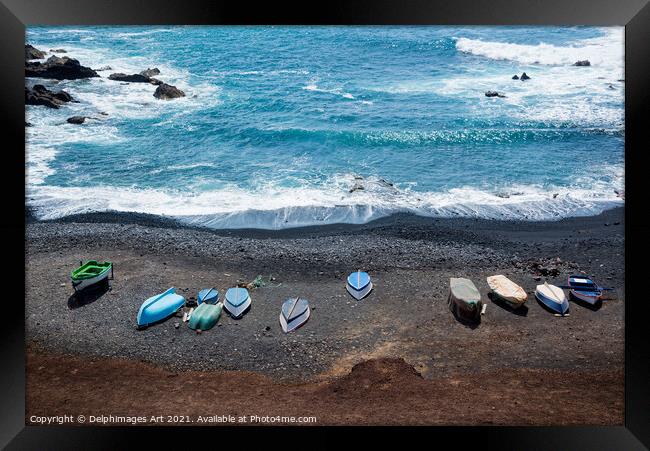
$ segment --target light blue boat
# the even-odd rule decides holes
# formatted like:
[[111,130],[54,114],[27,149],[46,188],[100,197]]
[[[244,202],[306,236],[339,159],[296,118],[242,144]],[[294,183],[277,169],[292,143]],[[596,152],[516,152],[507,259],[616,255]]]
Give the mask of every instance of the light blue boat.
[[207,303],[208,304],[214,304],[218,301],[219,291],[213,288],[205,289],[199,291],[197,297],[197,304]]
[[175,293],[175,288],[173,287],[162,293],[149,298],[142,304],[137,315],[137,324],[139,328],[143,328],[167,318],[179,310],[185,303],[185,298]]
[[240,318],[247,310],[251,304],[251,299],[247,289],[239,287],[232,288],[229,288],[225,294],[224,307],[229,314],[234,318]]
[[346,286],[347,290],[354,298],[358,300],[362,299],[369,294],[373,287],[372,283],[368,274],[368,273],[362,271],[358,271],[350,274],[347,279],[347,284]]

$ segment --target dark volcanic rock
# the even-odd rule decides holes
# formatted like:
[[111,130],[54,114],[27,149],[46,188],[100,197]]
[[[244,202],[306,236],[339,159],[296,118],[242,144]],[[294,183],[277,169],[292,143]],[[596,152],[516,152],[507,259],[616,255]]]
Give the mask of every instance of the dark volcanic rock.
[[62,91],[55,92],[49,90],[42,85],[34,85],[32,89],[25,87],[25,104],[30,105],[43,105],[52,108],[58,109],[62,104],[73,100],[69,93]]
[[112,67],[107,65],[108,66],[103,66],[99,68],[93,70],[97,71],[95,72],[103,71],[112,70]]
[[45,52],[37,49],[34,47],[26,43],[25,48],[25,60],[39,59],[43,59],[45,56]]
[[505,95],[496,91],[488,91],[484,93],[486,97],[502,97],[500,98],[506,97]]
[[74,116],[67,119],[67,122],[71,124],[83,124],[85,121],[86,117],[84,116]]
[[523,72],[520,78],[522,80],[527,80],[531,78],[524,72]]
[[592,65],[590,63],[590,61],[586,60],[580,60],[582,61],[578,61],[573,64],[575,66],[581,66],[583,67]]
[[157,75],[161,72],[156,68],[148,69],[143,71],[138,74],[133,74],[129,75],[122,73],[114,73],[109,76],[109,79],[117,81],[126,82],[145,83],[149,83],[155,85],[161,85],[163,82],[159,80],[152,77],[152,75]]
[[519,76],[515,74],[512,78],[514,80],[518,80],[519,78]]
[[66,53],[68,52],[64,49],[50,49],[50,52],[57,53]]
[[160,70],[157,68],[149,68],[145,70],[141,72],[140,71],[140,75],[150,78],[156,75],[158,75],[160,74]]
[[33,62],[27,62],[25,66],[25,77],[47,78],[60,80],[67,79],[71,80],[95,77],[100,77],[93,69],[81,65],[78,60],[66,57],[61,57],[53,56],[47,59],[45,63]]
[[154,92],[153,97],[160,99],[171,99],[185,96],[185,93],[174,86],[165,83],[161,83]]
[[107,77],[111,80],[125,82],[146,83],[150,83],[150,77],[139,74],[133,74],[129,75],[122,73],[114,73]]

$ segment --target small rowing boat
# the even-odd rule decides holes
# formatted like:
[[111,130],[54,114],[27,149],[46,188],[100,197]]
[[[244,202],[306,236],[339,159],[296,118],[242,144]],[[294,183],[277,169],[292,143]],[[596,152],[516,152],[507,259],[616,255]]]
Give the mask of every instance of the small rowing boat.
[[459,316],[474,320],[478,320],[480,317],[482,306],[481,296],[479,291],[470,279],[463,278],[450,278],[450,290],[448,300],[449,308]]
[[499,299],[505,302],[513,308],[517,308],[523,305],[526,301],[528,296],[524,289],[503,275],[496,275],[487,277],[487,282],[494,295]]
[[235,287],[228,289],[225,295],[224,307],[231,316],[236,319],[241,317],[251,305],[251,299],[247,288]]
[[594,305],[602,300],[603,289],[593,282],[589,277],[580,275],[572,275],[568,277],[568,285],[570,296],[575,299],[586,302],[592,305]]
[[373,285],[367,272],[358,271],[350,274],[347,279],[346,289],[355,299],[360,300],[367,296],[373,288]]
[[80,291],[86,288],[108,280],[109,273],[111,272],[113,266],[111,262],[103,262],[101,263],[95,260],[90,260],[83,264],[82,264],[71,272],[71,279],[72,285],[75,291]]
[[310,313],[310,309],[308,301],[305,299],[296,297],[288,299],[282,305],[280,316],[280,323],[282,328],[285,333],[291,332],[304,324],[309,319]]
[[175,293],[175,288],[172,287],[160,294],[151,297],[144,301],[139,310],[137,316],[137,324],[140,329],[163,320],[169,317],[178,311],[185,303],[185,298]]
[[192,313],[189,319],[188,327],[194,330],[203,331],[211,329],[218,321],[221,315],[223,305],[220,301],[215,304],[205,303],[200,304]]
[[214,304],[218,301],[219,291],[213,288],[205,289],[199,291],[197,297],[197,304],[207,303],[210,304]]
[[546,282],[542,285],[537,285],[535,295],[538,301],[553,311],[563,316],[565,315],[569,308],[569,304],[562,288],[552,285],[551,285]]

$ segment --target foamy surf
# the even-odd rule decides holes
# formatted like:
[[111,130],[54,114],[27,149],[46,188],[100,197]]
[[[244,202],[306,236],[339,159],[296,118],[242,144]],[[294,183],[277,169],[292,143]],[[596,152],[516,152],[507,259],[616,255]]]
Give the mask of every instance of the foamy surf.
[[620,27],[603,29],[603,36],[576,41],[565,46],[552,45],[543,42],[536,45],[517,44],[513,43],[489,41],[459,37],[456,41],[456,47],[459,51],[496,60],[507,60],[530,65],[538,64],[543,65],[571,65],[578,61],[587,60],[594,66],[604,66],[610,68],[621,68],[620,64],[624,57],[624,29]]
[[355,176],[339,176],[322,187],[286,188],[266,185],[262,190],[250,191],[235,187],[197,193],[189,193],[173,190],[103,187],[88,188],[35,186],[29,189],[29,205],[33,207],[39,219],[50,220],[76,214],[109,211],[146,213],[175,218],[184,223],[218,229],[247,228],[274,229],[342,223],[361,224],[397,213],[409,213],[429,217],[467,217],[516,220],[555,220],[567,217],[593,215],[624,203],[615,191],[622,191],[620,178],[613,189],[611,183],[602,182],[594,184],[591,189],[544,188],[533,186],[518,185],[487,191],[469,187],[454,188],[444,192],[417,192],[408,187],[399,188],[377,178],[363,179],[363,189],[350,190]]

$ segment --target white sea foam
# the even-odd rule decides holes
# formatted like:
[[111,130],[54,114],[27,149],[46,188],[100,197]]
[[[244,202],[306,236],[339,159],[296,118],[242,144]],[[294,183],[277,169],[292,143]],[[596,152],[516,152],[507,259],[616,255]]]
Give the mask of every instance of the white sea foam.
[[611,68],[621,67],[624,55],[624,31],[622,27],[603,28],[603,36],[577,41],[565,46],[560,46],[543,43],[535,45],[529,45],[500,42],[486,41],[461,37],[456,40],[456,48],[460,51],[466,53],[498,60],[509,60],[524,64],[561,65],[571,65],[580,60],[589,60],[593,66],[605,66]]
[[[363,223],[395,213],[405,212],[434,217],[475,217],[501,219],[552,220],[570,216],[593,215],[623,203],[613,190],[622,188],[622,172],[617,172],[610,182],[598,182],[587,188],[574,187],[562,188],[522,185],[488,191],[470,187],[455,188],[444,192],[419,192],[390,185],[375,177],[362,180],[365,189],[352,192],[348,190],[356,182],[353,175],[338,175],[321,187],[283,188],[267,185],[253,192],[229,185],[218,190],[195,193],[168,190],[104,187],[80,188],[72,187],[32,186],[29,190],[29,202],[41,219],[52,219],[72,214],[103,211],[140,212],[177,218],[185,223],[215,228],[251,228],[274,229],[331,223]],[[603,167],[602,171],[612,171],[610,167]]]
[[302,88],[304,90],[309,91],[326,93],[331,94],[342,97],[348,99],[354,99],[355,97],[350,93],[346,92],[339,88],[327,89],[320,87],[314,83],[310,83]]

